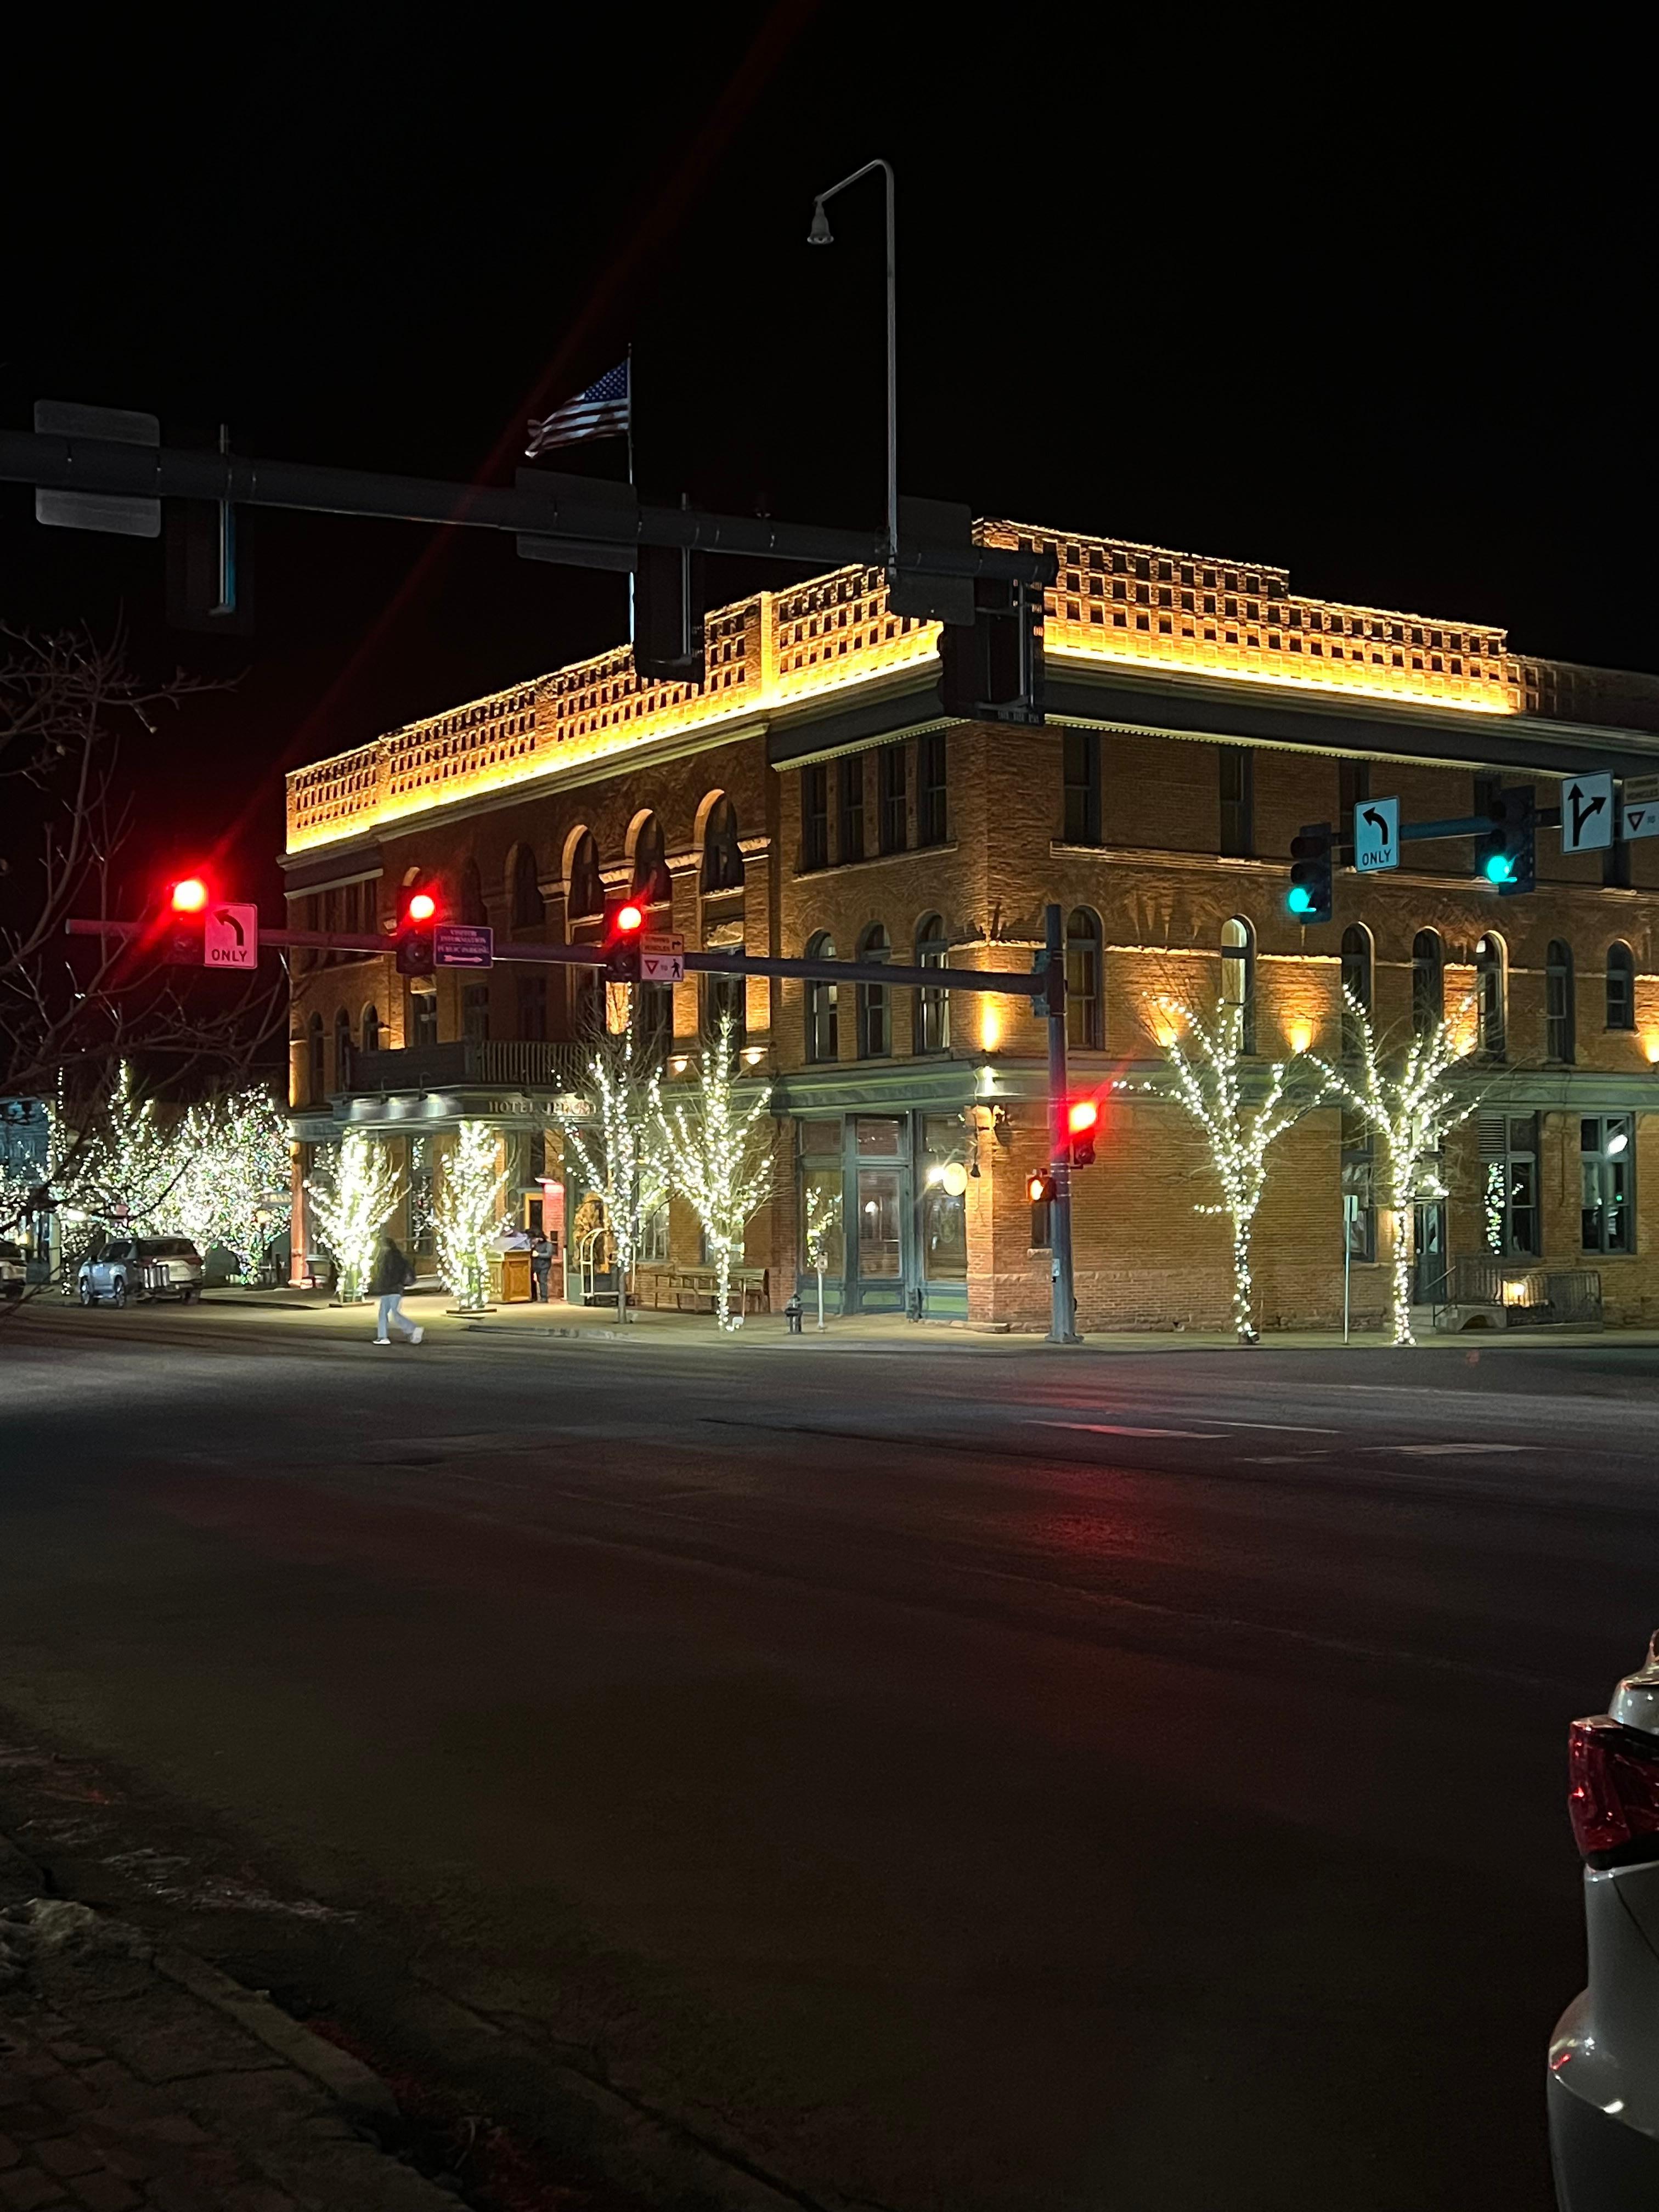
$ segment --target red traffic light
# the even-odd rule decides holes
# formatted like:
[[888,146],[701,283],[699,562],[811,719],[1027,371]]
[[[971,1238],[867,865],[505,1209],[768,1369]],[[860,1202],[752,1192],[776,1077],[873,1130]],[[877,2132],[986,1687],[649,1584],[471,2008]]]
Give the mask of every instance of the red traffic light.
[[405,917],[407,921],[417,923],[428,922],[434,919],[437,910],[437,902],[433,895],[424,890],[415,890],[410,896],[405,906]]
[[645,919],[644,910],[638,903],[630,901],[617,908],[613,917],[613,930],[617,934],[632,934],[642,929]]
[[202,913],[208,904],[210,894],[206,884],[200,878],[192,877],[180,879],[171,885],[170,903],[174,914],[194,915]]
[[1071,1102],[1067,1109],[1067,1128],[1073,1136],[1094,1130],[1099,1121],[1099,1105],[1096,1098],[1085,1097]]

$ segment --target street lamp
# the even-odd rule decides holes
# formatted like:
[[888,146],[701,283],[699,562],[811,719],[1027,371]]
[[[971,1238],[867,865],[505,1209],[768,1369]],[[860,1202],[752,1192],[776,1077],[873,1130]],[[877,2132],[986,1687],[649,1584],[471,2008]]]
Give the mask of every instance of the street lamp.
[[896,414],[896,258],[895,180],[891,164],[879,157],[868,162],[817,197],[807,243],[816,246],[829,246],[835,241],[825,210],[828,201],[873,171],[881,170],[885,179],[886,228],[887,525],[886,563],[890,581],[896,577],[898,553],[898,513]]

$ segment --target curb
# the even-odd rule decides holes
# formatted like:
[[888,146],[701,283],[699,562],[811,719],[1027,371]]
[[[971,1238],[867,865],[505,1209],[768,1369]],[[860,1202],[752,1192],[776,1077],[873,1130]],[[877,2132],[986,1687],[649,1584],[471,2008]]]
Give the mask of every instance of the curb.
[[229,2018],[272,2051],[281,2060],[310,2076],[353,2113],[370,2123],[396,2123],[402,2116],[388,2084],[358,2059],[312,2032],[264,1996],[241,1985],[204,1960],[176,1949],[157,1948],[151,1960],[158,1972]]

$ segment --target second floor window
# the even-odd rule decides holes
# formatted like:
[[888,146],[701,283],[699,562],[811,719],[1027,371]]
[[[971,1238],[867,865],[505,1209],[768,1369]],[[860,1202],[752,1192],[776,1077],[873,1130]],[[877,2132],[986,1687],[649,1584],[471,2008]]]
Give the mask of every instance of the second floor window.
[[1357,1059],[1364,1051],[1364,1023],[1360,1015],[1370,1013],[1372,1000],[1372,945],[1369,933],[1363,926],[1352,925],[1344,931],[1340,949],[1340,980],[1342,989],[1342,1047],[1345,1056]]
[[1582,1242],[1584,1250],[1617,1253],[1634,1251],[1634,1211],[1632,1200],[1633,1117],[1627,1114],[1584,1117],[1581,1120]]
[[[865,983],[858,985],[858,1050],[860,1058],[887,1057],[891,1053],[890,992],[884,984]],[[884,925],[875,922],[865,932],[860,942],[858,958],[864,963],[881,963],[890,957],[890,942]]]
[[1098,1050],[1103,1048],[1103,984],[1101,924],[1091,909],[1078,908],[1071,912],[1066,923],[1065,954],[1066,975],[1066,1034],[1068,1045],[1076,1049]]
[[437,1044],[439,1038],[438,1002],[435,990],[410,992],[409,1035],[411,1044],[416,1048]]
[[[813,981],[807,982],[805,994],[805,1056],[813,1063],[835,1062],[839,1055],[838,1013],[838,985],[832,981]],[[837,957],[833,939],[822,932],[808,941],[807,957],[833,962]]]
[[941,730],[927,732],[917,740],[917,842],[925,848],[946,842],[948,833],[946,781],[947,755],[946,732]]
[[864,761],[861,754],[843,757],[839,765],[839,860],[844,863],[863,860],[865,854],[864,811]]
[[1237,1010],[1239,1051],[1249,1055],[1255,1051],[1255,934],[1251,925],[1244,917],[1235,916],[1224,924],[1221,934],[1221,1000],[1224,1007]]
[[906,750],[902,743],[882,747],[878,756],[880,800],[880,844],[883,854],[905,851],[908,842]]
[[1495,933],[1488,932],[1478,941],[1475,956],[1475,992],[1478,1047],[1487,1059],[1502,1060],[1506,1054],[1507,987],[1505,950],[1502,940]]
[[1253,853],[1253,755],[1247,747],[1223,746],[1218,750],[1220,854],[1224,857],[1250,857]]
[[1538,1123],[1536,1115],[1481,1115],[1478,1127],[1478,1144],[1481,1166],[1485,1241],[1488,1251],[1496,1257],[1527,1257],[1539,1254]]
[[520,1042],[544,1042],[548,1036],[548,988],[545,975],[520,975],[517,985],[517,1014],[516,1036]]
[[1437,933],[1432,929],[1419,932],[1413,941],[1412,999],[1413,1032],[1419,1038],[1427,1038],[1443,1019],[1443,955],[1442,941]]
[[488,1040],[489,1032],[489,993],[488,984],[471,984],[465,987],[462,994],[462,1035],[466,1041],[481,1042]]
[[1617,940],[1608,947],[1606,975],[1606,1026],[1608,1030],[1632,1030],[1636,1025],[1634,961],[1630,945]]
[[1097,732],[1066,730],[1063,737],[1063,803],[1062,842],[1069,845],[1096,846],[1101,839],[1100,768],[1100,739]]
[[829,773],[826,764],[819,763],[805,767],[801,773],[801,866],[804,870],[819,869],[830,865]]
[[1546,974],[1546,1057],[1553,1061],[1570,1062],[1575,1058],[1575,991],[1571,950],[1564,940],[1552,940],[1547,948]]
[[[921,1054],[944,1052],[950,1048],[950,1002],[948,991],[942,987],[926,986],[915,994],[915,1050]],[[927,917],[918,929],[915,962],[923,968],[946,966],[948,950],[942,916],[936,915]]]

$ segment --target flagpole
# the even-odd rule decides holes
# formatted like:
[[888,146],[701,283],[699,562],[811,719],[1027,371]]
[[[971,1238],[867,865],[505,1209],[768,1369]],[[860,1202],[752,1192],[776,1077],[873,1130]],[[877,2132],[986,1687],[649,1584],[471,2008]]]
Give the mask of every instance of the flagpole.
[[[632,349],[630,341],[627,349],[625,362],[627,400],[627,444],[628,480],[630,489],[635,487],[634,430],[634,396],[632,375]],[[630,649],[636,643],[635,604],[635,571],[631,568],[629,572],[629,625]]]

